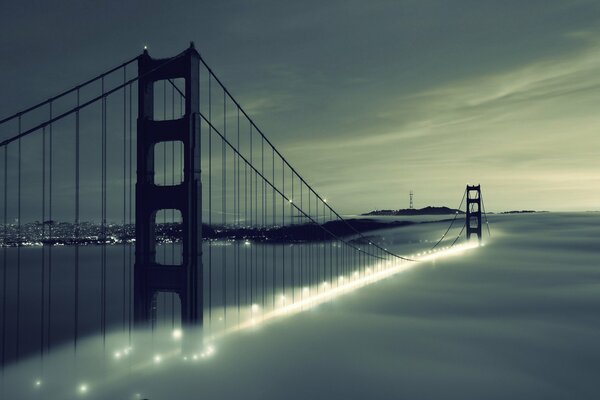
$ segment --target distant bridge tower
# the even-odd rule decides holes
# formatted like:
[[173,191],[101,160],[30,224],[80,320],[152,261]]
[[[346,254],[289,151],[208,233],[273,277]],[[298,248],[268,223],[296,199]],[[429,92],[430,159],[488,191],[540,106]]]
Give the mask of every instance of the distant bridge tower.
[[[181,306],[181,320],[184,325],[202,324],[203,313],[202,223],[200,153],[199,82],[199,55],[192,42],[189,49],[180,55],[170,59],[152,59],[146,50],[138,59],[138,103],[137,142],[136,222],[136,235],[134,281],[134,320],[138,326],[152,321],[156,313],[156,297],[159,292],[177,293]],[[161,265],[156,260],[155,218],[158,212],[167,209],[180,210],[182,222],[182,263],[178,265]],[[179,119],[159,121],[154,120],[154,82],[178,78],[185,79],[185,115]],[[155,182],[154,148],[158,143],[179,141],[183,142],[183,181],[179,184],[168,186],[158,186]]]
[[413,205],[413,191],[411,190],[409,194],[409,209],[413,209],[414,208]]
[[467,240],[469,240],[472,234],[476,234],[480,242],[482,238],[482,229],[481,206],[481,192],[480,185],[475,185],[471,186],[467,185],[466,190],[466,197],[467,201],[466,206],[466,232]]

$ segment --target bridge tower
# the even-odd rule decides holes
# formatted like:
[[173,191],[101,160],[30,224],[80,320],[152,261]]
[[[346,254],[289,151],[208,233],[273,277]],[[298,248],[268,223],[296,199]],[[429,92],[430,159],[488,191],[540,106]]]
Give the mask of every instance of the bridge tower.
[[466,232],[467,240],[469,240],[472,234],[476,234],[480,242],[482,238],[482,229],[481,206],[481,192],[480,185],[472,185],[474,186],[467,185],[466,188]]
[[[136,188],[136,235],[134,281],[134,319],[137,325],[144,325],[153,320],[156,312],[156,297],[159,292],[170,292],[178,295],[181,306],[181,320],[183,325],[202,325],[203,315],[202,220],[201,193],[199,91],[199,55],[192,43],[184,53],[170,59],[152,59],[146,50],[138,59],[137,177]],[[182,263],[178,265],[161,265],[156,260],[155,218],[158,212],[167,209],[180,210],[182,222]],[[182,118],[170,120],[154,120],[154,82],[178,78],[185,79],[185,113]],[[155,182],[154,148],[158,143],[179,141],[183,142],[183,179],[180,184],[169,186],[158,186]]]

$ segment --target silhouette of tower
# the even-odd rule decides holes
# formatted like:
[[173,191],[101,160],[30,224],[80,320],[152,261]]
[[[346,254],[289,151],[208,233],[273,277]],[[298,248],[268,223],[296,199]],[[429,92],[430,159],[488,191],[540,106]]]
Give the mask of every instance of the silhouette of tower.
[[[159,292],[169,292],[177,294],[180,300],[182,325],[202,324],[203,314],[202,253],[201,175],[200,168],[199,55],[192,44],[184,53],[169,59],[152,59],[146,50],[138,59],[138,102],[137,145],[136,220],[136,235],[134,281],[134,319],[137,325],[143,325],[154,319],[156,312],[156,297]],[[158,212],[167,209],[180,210],[182,222],[182,263],[178,265],[163,265],[156,261],[155,219]],[[154,84],[158,81],[177,79],[185,79],[185,114],[179,119],[158,121],[154,119]],[[183,144],[183,181],[179,184],[168,186],[155,185],[154,149],[157,144],[180,140]]]
[[481,192],[480,185],[475,185],[471,186],[467,185],[466,190],[467,191],[466,196],[467,201],[466,206],[466,232],[467,240],[469,240],[472,234],[476,234],[480,242],[482,238],[481,199]]

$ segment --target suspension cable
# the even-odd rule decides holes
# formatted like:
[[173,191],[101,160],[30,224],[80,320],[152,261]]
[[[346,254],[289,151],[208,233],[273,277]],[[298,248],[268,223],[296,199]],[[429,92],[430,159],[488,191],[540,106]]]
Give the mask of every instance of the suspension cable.
[[[307,186],[307,189],[315,195],[317,201],[319,201],[333,213],[336,217],[338,219],[351,229],[360,238],[367,241],[371,245],[389,255],[406,261],[417,261],[407,257],[396,254],[382,247],[366,238],[364,235],[345,219],[324,200],[304,179],[271,142],[254,122],[228,90],[221,81],[214,73],[200,55],[200,61],[206,68],[209,73],[209,84],[212,77],[220,85],[224,92],[241,112],[255,130],[259,133],[261,137],[272,149],[273,153],[281,158],[283,163]],[[173,81],[169,80],[170,84],[176,87]],[[183,93],[177,88],[177,89],[183,97]]]
[[79,91],[82,88],[97,81],[126,66],[138,60],[139,56],[136,57],[124,62],[121,64],[78,85],[57,95],[39,103],[24,110],[22,110],[1,120],[0,121],[0,125],[4,124],[4,123],[21,116],[41,107],[57,100],[71,93]]
[[[18,134],[10,138],[0,142],[0,147],[6,146],[8,144],[18,140],[48,125],[89,106],[100,100],[141,79],[174,62],[185,54],[185,51],[170,59],[141,75],[132,78],[108,91],[103,91],[103,93],[75,107],[56,116],[22,132],[19,130]],[[21,112],[14,116],[19,116],[25,113]],[[137,56],[135,60],[139,59],[142,56]],[[103,76],[99,76],[98,79],[103,79]],[[42,104],[46,104],[49,102],[47,101]]]
[[[289,198],[284,194],[259,171],[250,163],[248,159],[241,154],[204,115],[200,114],[201,119],[203,119],[222,140],[226,144],[245,162],[246,162],[256,175],[260,176],[265,183],[272,188],[273,192],[280,195],[284,200],[289,201]],[[332,237],[345,242],[351,247],[360,252],[373,257],[380,258],[382,257],[370,253],[339,237],[319,223],[311,216],[292,202],[291,204],[309,220],[318,226]],[[413,259],[407,259],[407,261],[418,261]]]
[[491,235],[488,218],[487,219],[487,214],[485,210],[485,206],[484,204],[483,197],[480,192],[481,201],[482,205],[482,208],[484,215],[485,220],[488,233],[488,237],[491,237]]
[[465,199],[466,195],[466,190],[465,190],[461,201],[457,209],[456,210],[455,215],[447,229],[441,237],[430,250],[432,250],[436,248],[444,239],[452,227],[458,216],[460,211],[461,211],[462,205]]

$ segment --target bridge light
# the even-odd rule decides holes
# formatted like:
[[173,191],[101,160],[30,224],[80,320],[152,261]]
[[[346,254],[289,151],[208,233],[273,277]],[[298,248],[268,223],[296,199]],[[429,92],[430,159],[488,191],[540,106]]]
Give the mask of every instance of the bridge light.
[[159,355],[155,355],[153,359],[153,360],[155,364],[159,364],[162,360],[162,357]]
[[143,46],[144,50],[147,50],[148,49],[147,45],[145,45]]
[[174,329],[172,333],[172,338],[176,340],[180,340],[183,334],[183,333],[181,329]]
[[40,381],[39,379],[35,381],[35,386],[37,387],[41,386],[42,383],[41,380]]
[[327,199],[325,197],[323,200],[324,203],[327,203]]
[[88,391],[88,387],[87,384],[83,383],[79,386],[78,391],[83,394],[87,392]]
[[252,304],[251,309],[254,313],[255,312],[259,310],[259,308],[258,304]]

